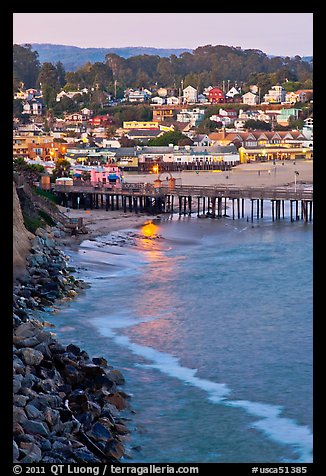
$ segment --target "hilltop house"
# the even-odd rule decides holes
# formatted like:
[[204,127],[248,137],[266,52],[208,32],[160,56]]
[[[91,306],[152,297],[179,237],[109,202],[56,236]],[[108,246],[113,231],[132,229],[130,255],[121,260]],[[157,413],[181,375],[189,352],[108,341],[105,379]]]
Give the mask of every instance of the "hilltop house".
[[242,102],[245,104],[250,105],[254,105],[252,106],[259,104],[259,99],[258,95],[250,91],[242,95]]
[[285,101],[286,92],[283,86],[279,85],[275,85],[269,90],[267,94],[264,95],[264,102],[271,103],[281,103]]
[[220,89],[216,87],[214,87],[208,91],[208,98],[209,102],[213,104],[218,103],[224,103],[225,101],[225,96],[224,92]]
[[198,90],[190,85],[183,89],[183,103],[196,103],[198,98]]

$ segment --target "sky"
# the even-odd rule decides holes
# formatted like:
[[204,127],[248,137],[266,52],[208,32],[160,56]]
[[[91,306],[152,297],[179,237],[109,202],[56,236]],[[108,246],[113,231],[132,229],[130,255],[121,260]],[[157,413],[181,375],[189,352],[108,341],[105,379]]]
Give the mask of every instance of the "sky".
[[239,46],[243,49],[258,49],[267,54],[286,56],[311,56],[313,52],[313,13],[13,13],[13,44],[36,43],[46,43],[86,47],[111,48],[137,46],[164,48],[195,48],[206,45],[216,45]]

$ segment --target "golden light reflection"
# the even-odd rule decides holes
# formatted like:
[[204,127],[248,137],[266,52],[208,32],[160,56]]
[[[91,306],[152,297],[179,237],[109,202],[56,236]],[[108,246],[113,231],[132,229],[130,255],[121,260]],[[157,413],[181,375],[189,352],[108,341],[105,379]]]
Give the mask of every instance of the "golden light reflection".
[[157,235],[158,229],[159,227],[152,222],[147,222],[142,226],[141,230],[142,234],[146,237],[153,237]]
[[160,239],[160,227],[150,221],[144,224],[141,229],[142,237],[139,249],[143,251],[148,261],[145,272],[142,278],[142,284],[143,292],[133,297],[131,305],[135,307],[137,314],[144,318],[156,319],[145,323],[139,324],[134,331],[143,342],[147,342],[147,338],[164,338],[166,343],[171,342],[177,337],[177,332],[176,328],[177,322],[175,319],[176,309],[181,306],[179,296],[175,293],[174,282],[175,273],[178,272],[178,260],[174,257],[166,255],[166,243]]

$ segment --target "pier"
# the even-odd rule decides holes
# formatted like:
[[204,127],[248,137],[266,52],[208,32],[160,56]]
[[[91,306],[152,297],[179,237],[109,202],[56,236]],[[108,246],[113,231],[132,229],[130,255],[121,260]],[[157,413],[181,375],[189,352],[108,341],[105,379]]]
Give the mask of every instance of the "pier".
[[250,201],[250,213],[247,217],[251,220],[264,218],[264,202],[271,201],[271,217],[274,222],[285,218],[285,202],[289,205],[291,221],[297,220],[312,221],[313,217],[313,192],[312,187],[245,187],[241,188],[230,186],[182,186],[176,185],[172,187],[166,186],[157,187],[151,184],[129,183],[123,184],[120,188],[107,184],[95,184],[54,185],[52,190],[59,198],[62,205],[74,209],[89,209],[122,210],[136,213],[143,212],[148,214],[171,213],[179,213],[179,216],[197,214],[198,217],[205,216],[213,218],[220,218],[224,216],[230,216],[234,219],[245,218],[245,200]]

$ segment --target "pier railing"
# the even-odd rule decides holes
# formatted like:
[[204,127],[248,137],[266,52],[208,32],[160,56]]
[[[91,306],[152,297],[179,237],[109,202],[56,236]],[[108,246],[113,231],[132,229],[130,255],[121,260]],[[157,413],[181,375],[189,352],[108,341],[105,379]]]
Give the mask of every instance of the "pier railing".
[[170,187],[166,186],[156,187],[152,184],[134,183],[125,183],[118,187],[110,184],[87,183],[83,184],[78,184],[74,185],[55,185],[53,191],[57,192],[74,193],[90,193],[109,194],[132,195],[157,196],[174,195],[174,196],[211,197],[224,197],[232,199],[242,198],[253,199],[282,200],[304,200],[313,201],[313,192],[312,187],[297,186],[296,189],[292,186],[270,187],[262,187],[212,186],[175,185],[174,187]]

